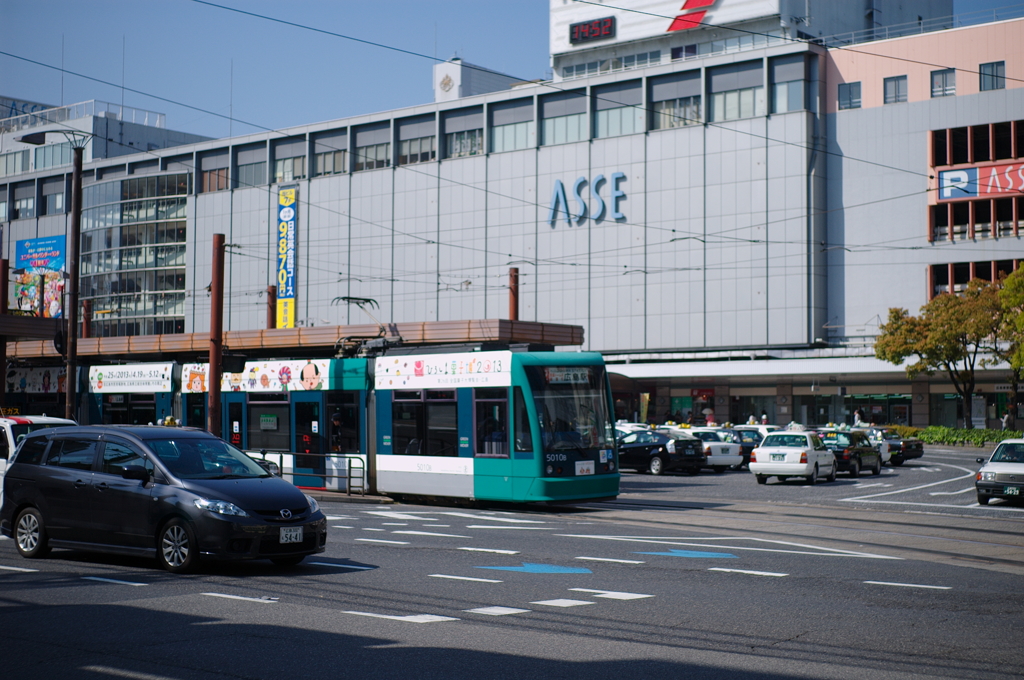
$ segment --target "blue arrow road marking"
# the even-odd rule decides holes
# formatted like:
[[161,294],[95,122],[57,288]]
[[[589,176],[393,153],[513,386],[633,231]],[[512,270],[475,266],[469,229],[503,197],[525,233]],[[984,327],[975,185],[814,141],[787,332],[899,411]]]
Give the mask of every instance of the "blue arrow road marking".
[[590,569],[574,567],[566,567],[555,565],[549,565],[523,562],[521,566],[516,567],[500,566],[479,566],[475,568],[530,573],[553,574],[569,574],[592,573]]
[[673,549],[668,552],[638,552],[634,554],[653,555],[679,557],[702,558],[738,558],[735,555],[727,553],[706,552],[679,550]]

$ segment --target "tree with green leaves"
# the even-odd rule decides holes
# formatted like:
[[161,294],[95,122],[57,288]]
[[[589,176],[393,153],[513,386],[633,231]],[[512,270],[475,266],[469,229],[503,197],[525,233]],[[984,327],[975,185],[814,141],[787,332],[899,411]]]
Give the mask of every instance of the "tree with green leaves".
[[943,293],[921,307],[920,316],[911,316],[906,309],[890,308],[887,323],[882,324],[875,345],[876,358],[899,365],[909,358],[916,359],[906,367],[906,374],[911,380],[923,373],[929,375],[939,370],[947,375],[964,405],[964,427],[972,428],[972,396],[975,390],[977,370],[1000,362],[1000,337],[1005,325],[999,294],[1000,285],[975,278],[961,293]]
[[999,294],[999,298],[1003,313],[1003,325],[1001,333],[1003,356],[1011,370],[1011,390],[1010,395],[1011,415],[1015,420],[1019,416],[1016,412],[1017,397],[1024,370],[1024,269],[1018,269],[1003,280]]

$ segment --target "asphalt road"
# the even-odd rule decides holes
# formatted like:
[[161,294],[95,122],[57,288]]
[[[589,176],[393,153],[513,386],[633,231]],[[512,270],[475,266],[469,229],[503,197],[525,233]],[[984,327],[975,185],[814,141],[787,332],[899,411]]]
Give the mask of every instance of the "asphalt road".
[[[626,474],[620,501],[575,507],[503,508],[325,503],[331,525],[327,552],[287,571],[266,563],[214,564],[186,577],[167,575],[148,561],[56,550],[46,560],[21,560],[10,540],[0,541],[0,626],[5,633],[0,678],[135,678],[140,680],[254,678],[676,678],[1005,678],[1021,676],[1020,614],[1024,600],[1024,533],[1018,508],[970,508],[967,496],[929,497],[934,490],[955,491],[966,483],[953,472],[926,472],[941,465],[928,454],[924,460],[878,477],[892,487],[856,487],[853,483],[757,485],[748,472],[654,477]],[[863,497],[890,491],[897,500],[882,504]],[[940,507],[895,505],[922,502]]]

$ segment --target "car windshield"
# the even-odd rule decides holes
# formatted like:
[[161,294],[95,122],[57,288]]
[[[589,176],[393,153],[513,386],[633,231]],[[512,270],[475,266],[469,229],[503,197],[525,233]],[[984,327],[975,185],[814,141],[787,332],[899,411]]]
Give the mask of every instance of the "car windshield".
[[894,430],[881,430],[878,434],[882,439],[889,440],[896,440],[901,439],[900,435]]
[[841,433],[824,433],[822,436],[823,441],[828,445],[848,446],[850,443],[850,438],[847,434]]
[[614,441],[614,432],[608,409],[604,367],[598,365],[582,366],[528,366],[524,367],[530,383],[539,419],[544,452],[572,449],[583,451],[611,447]]
[[693,432],[694,436],[706,442],[717,442],[721,441],[721,440],[716,432],[705,431],[701,432]]
[[739,436],[735,432],[729,431],[721,431],[717,434],[721,440],[730,443],[740,443]]
[[73,423],[33,423],[31,424],[16,424],[11,426],[11,430],[15,444],[19,443],[30,433],[39,430],[50,428],[66,427]]
[[762,447],[803,447],[807,446],[807,440],[804,435],[786,434],[770,434],[765,438],[761,444]]
[[269,477],[270,475],[247,455],[219,439],[211,438],[180,438],[176,439],[146,440],[147,444],[172,474],[181,479],[219,479]]
[[1015,444],[1010,444],[1002,443],[996,450],[992,456],[990,462],[1024,463],[1024,444],[1017,443]]

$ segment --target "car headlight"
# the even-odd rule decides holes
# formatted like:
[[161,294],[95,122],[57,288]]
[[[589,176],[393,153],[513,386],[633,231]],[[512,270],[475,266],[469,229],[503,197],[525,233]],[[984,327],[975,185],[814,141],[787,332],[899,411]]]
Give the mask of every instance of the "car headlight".
[[213,500],[202,498],[194,499],[195,506],[200,509],[204,509],[217,514],[229,516],[245,517],[249,516],[246,512],[234,504],[226,501],[218,500]]
[[985,472],[983,471],[978,473],[977,479],[980,481],[996,481],[996,472]]
[[312,513],[319,511],[319,506],[317,500],[306,493],[305,496],[308,502],[310,511]]

